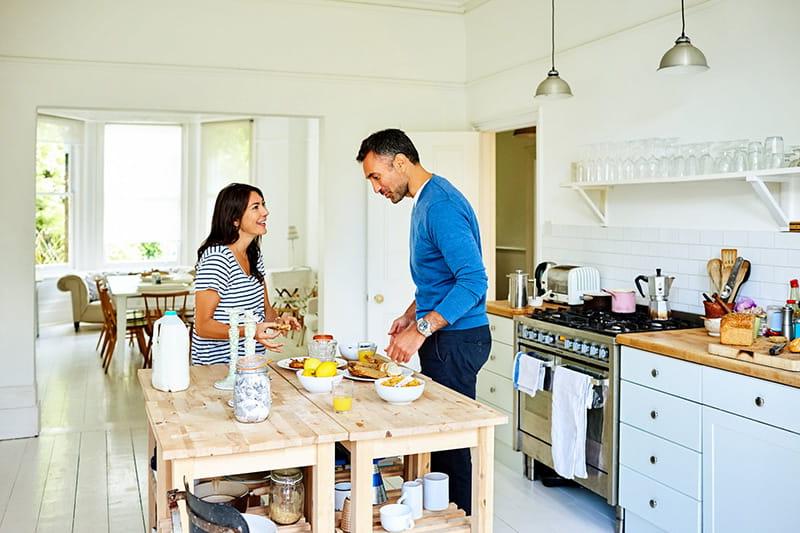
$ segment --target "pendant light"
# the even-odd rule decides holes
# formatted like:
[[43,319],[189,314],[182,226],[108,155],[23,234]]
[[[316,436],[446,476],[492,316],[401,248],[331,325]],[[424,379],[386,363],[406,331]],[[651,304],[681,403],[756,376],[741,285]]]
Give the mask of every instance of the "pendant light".
[[682,31],[680,37],[675,41],[675,45],[663,55],[658,70],[659,72],[676,73],[683,73],[702,72],[708,70],[709,68],[706,58],[700,50],[691,44],[691,41],[685,33],[685,23],[684,0],[681,0]]
[[551,68],[547,75],[547,78],[538,85],[535,96],[536,99],[545,99],[550,100],[567,98],[573,96],[571,89],[568,83],[560,78],[554,64],[554,50],[555,46],[554,31],[555,22],[554,9],[555,0],[552,0],[551,7]]

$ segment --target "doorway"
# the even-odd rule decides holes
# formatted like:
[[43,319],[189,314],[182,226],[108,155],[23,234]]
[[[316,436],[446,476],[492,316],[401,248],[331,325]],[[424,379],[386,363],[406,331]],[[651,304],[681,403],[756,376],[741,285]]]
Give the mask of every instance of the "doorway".
[[515,270],[520,269],[532,275],[534,268],[535,234],[535,179],[536,157],[536,126],[531,126],[507,131],[497,132],[495,136],[495,178],[496,182],[495,205],[495,297],[498,301],[508,299],[508,282],[506,276]]

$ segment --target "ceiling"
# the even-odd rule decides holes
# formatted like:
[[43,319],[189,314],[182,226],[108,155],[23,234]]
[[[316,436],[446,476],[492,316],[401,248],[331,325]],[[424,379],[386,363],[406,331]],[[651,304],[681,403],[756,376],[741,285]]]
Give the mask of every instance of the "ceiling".
[[491,0],[327,0],[332,2],[353,4],[374,5],[431,11],[460,14],[466,13]]

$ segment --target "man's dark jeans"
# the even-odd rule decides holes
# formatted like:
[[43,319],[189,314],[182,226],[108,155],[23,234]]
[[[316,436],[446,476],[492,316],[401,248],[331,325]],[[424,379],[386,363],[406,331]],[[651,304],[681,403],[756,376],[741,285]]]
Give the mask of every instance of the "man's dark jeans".
[[[476,397],[476,382],[477,374],[488,358],[491,346],[491,337],[488,325],[464,330],[439,330],[427,339],[419,350],[422,372],[437,382],[473,399]],[[471,512],[471,491],[472,469],[470,450],[466,448],[431,453],[431,470],[445,473],[449,476],[450,499],[470,516]]]

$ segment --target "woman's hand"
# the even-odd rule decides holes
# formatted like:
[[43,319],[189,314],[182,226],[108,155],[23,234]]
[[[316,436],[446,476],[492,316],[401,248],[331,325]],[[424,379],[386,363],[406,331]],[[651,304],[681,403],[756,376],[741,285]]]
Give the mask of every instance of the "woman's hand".
[[277,322],[261,322],[256,325],[255,340],[264,346],[268,350],[272,352],[282,352],[283,343],[278,343],[268,342],[280,335],[280,324]]
[[276,321],[280,330],[285,333],[291,330],[299,331],[301,327],[299,320],[290,313],[284,312]]

